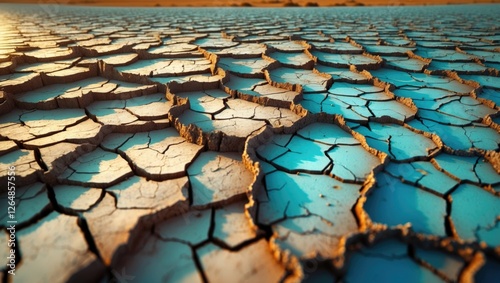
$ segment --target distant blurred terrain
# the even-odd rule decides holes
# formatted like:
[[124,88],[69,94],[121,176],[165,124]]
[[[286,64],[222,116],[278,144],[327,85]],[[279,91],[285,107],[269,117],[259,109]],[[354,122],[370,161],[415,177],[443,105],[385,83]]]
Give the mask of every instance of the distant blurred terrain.
[[54,5],[60,4],[67,5],[117,6],[144,6],[149,7],[153,6],[162,7],[189,6],[197,7],[212,6],[227,6],[258,7],[304,7],[327,6],[396,6],[419,5],[438,5],[461,4],[499,3],[500,1],[496,0],[408,0],[404,1],[398,0],[187,0],[182,2],[171,0],[144,0],[140,1],[134,0],[0,0],[0,3],[34,3]]

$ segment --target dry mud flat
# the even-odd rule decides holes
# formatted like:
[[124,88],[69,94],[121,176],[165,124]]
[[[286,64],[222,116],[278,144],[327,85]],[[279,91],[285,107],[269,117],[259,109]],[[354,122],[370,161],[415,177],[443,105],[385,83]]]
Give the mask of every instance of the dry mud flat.
[[[0,238],[1,282],[370,282],[496,282],[500,276],[500,107],[500,26],[498,5],[399,8],[283,9],[130,9],[0,5],[0,175],[1,227],[7,233]],[[15,166],[16,204],[16,276],[8,275],[8,198],[7,181],[11,166]]]

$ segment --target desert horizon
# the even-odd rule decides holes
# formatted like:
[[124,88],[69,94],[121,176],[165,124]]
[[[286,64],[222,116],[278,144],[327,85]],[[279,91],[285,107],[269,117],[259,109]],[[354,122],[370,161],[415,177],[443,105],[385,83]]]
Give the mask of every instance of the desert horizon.
[[405,1],[393,0],[209,0],[189,0],[183,1],[180,5],[178,1],[166,0],[146,0],[142,1],[128,0],[105,0],[101,1],[97,0],[25,0],[11,1],[0,0],[0,4],[35,4],[58,5],[106,6],[115,7],[313,7],[318,6],[322,7],[341,6],[353,7],[356,6],[413,6],[444,5],[485,4],[500,3],[496,0],[438,0],[430,1],[414,0]]

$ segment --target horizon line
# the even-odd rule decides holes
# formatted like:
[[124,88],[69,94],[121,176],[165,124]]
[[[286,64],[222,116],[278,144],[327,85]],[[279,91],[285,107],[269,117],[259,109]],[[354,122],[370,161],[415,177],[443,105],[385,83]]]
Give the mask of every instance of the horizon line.
[[[245,1],[245,0],[240,1],[240,4],[210,5],[210,3],[199,5],[187,4],[183,6],[177,5],[173,3],[152,3],[148,5],[143,1],[139,3],[125,3],[128,1],[121,1],[117,3],[112,3],[109,1],[102,1],[105,3],[95,3],[98,1],[86,0],[78,1],[64,0],[60,1],[56,0],[42,1],[31,0],[23,1],[7,0],[9,1],[0,0],[0,4],[23,5],[58,5],[70,7],[105,7],[128,8],[217,8],[306,8],[325,7],[338,8],[347,7],[351,8],[356,7],[410,7],[433,6],[451,6],[455,5],[459,6],[468,5],[496,5],[500,4],[494,0],[489,1],[487,0],[480,2],[474,1],[460,2],[454,3],[450,1],[443,3],[439,3],[439,1],[433,1],[421,3],[381,3],[377,1],[372,1],[377,3],[364,3],[369,1],[365,1],[347,0],[343,3],[334,3],[326,5],[322,3],[312,2],[316,0],[305,0],[299,1],[295,0],[274,0],[258,2],[254,0]],[[308,1],[302,5],[298,2]],[[163,2],[165,1],[159,0],[155,2]],[[185,1],[189,3],[190,1]]]

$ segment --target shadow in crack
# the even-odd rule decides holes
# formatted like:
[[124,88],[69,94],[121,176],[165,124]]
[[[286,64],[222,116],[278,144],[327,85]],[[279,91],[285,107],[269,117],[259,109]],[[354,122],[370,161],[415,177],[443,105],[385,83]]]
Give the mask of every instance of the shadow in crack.
[[35,127],[39,125],[48,124],[52,121],[68,120],[68,122],[73,120],[78,121],[86,118],[85,113],[83,109],[58,109],[56,110],[39,110],[31,112],[26,113],[21,116],[20,120],[25,123],[31,127]]
[[2,164],[2,166],[1,167],[13,165],[19,160],[23,157],[28,157],[26,156],[30,155],[30,151],[22,150],[18,150],[11,152],[1,156],[0,159],[0,164]]
[[[74,82],[70,82],[65,84],[58,84],[48,85],[38,89],[21,94],[16,96],[16,100],[30,103],[46,101],[52,100],[62,95],[69,94],[74,95],[74,93],[78,93],[81,97],[82,92],[90,91],[93,89],[97,89],[104,85],[108,80],[102,77],[94,77]],[[113,90],[111,88],[109,91]]]
[[222,68],[229,71],[241,74],[250,74],[257,71],[253,68],[246,65],[248,61],[252,62],[256,60],[241,60],[229,58],[222,58],[218,65]]
[[89,209],[98,202],[101,197],[103,197],[103,190],[99,189],[78,186],[58,185],[53,188],[54,193],[57,204],[65,209],[69,209],[75,211],[85,211]]
[[160,239],[155,235],[144,235],[146,239],[145,245],[133,254],[126,255],[122,260],[113,270],[113,274],[116,279],[127,276],[133,282],[202,282],[202,279],[197,269],[192,248],[188,244],[175,241],[165,241]]
[[475,282],[480,283],[484,283],[493,282],[499,278],[500,278],[500,261],[497,260],[491,257],[487,257],[486,259],[486,263],[479,270],[475,275],[474,278]]
[[109,187],[133,175],[132,170],[127,162],[119,155],[112,152],[108,152],[99,148],[91,152],[81,156],[74,162],[70,165],[68,169],[59,176],[59,180],[65,183],[86,186],[94,186],[100,188]]
[[261,158],[269,162],[278,168],[289,173],[303,172],[320,174],[324,172],[327,167],[331,164],[331,159],[325,154],[332,146],[316,142],[297,136],[293,136],[291,140],[286,145],[282,144],[268,144],[262,146],[257,149],[257,152]]
[[[293,175],[280,171],[276,171],[265,176],[266,191],[257,197],[260,203],[259,213],[257,222],[265,224],[269,224],[284,218],[301,216],[307,213],[303,210],[313,203],[313,199],[310,198],[310,194],[314,193],[314,189],[321,187],[320,180],[318,180],[312,175]],[[321,177],[328,178],[326,175]],[[295,227],[301,229],[300,227]]]
[[410,257],[407,245],[395,239],[389,239],[378,243],[373,246],[365,248],[350,255],[347,262],[348,270],[343,280],[345,282],[355,283],[360,282],[368,282],[372,281],[376,278],[377,281],[390,283],[403,282],[441,282],[440,278],[430,270],[420,265]]
[[418,233],[446,236],[445,224],[446,208],[446,201],[442,198],[411,185],[403,183],[398,179],[384,172],[376,174],[377,183],[375,187],[371,189],[367,196],[367,200],[363,207],[373,221],[392,226],[400,225],[411,222],[412,230]]
[[247,190],[252,181],[252,175],[244,166],[241,161],[241,157],[238,153],[209,151],[201,153],[187,169],[192,190],[193,198],[193,205],[202,207],[227,203],[237,198],[241,198]]

